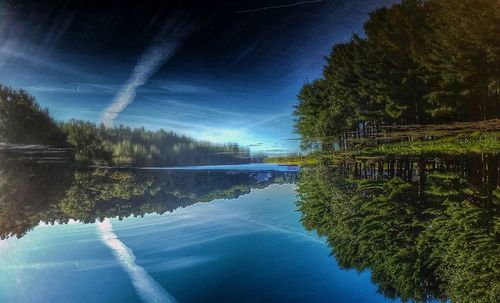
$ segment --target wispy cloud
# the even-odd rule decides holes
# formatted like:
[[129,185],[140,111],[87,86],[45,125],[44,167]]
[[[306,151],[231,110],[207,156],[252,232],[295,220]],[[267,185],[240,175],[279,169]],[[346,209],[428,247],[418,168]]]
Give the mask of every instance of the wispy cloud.
[[269,6],[252,9],[244,10],[237,11],[237,13],[250,13],[268,10],[275,9],[286,8],[307,4],[321,3],[324,0],[312,0],[310,1],[302,1],[294,3],[279,5],[273,6]]
[[172,94],[182,94],[197,95],[208,94],[213,93],[213,90],[207,86],[202,85],[198,85],[193,83],[183,81],[167,80],[168,81],[160,80],[152,81],[150,82],[151,88],[156,89],[164,93],[166,92]]
[[[234,112],[206,106],[196,105],[172,101],[166,101],[161,108],[150,108],[132,109],[123,117],[129,126],[143,126],[154,129],[163,128],[191,136],[197,139],[210,141],[219,143],[236,142],[244,145],[248,145],[261,141],[255,131],[269,132],[269,127],[278,124],[281,119],[287,119],[292,116],[289,112],[264,114],[256,114],[240,112]],[[154,110],[154,115],[146,116]],[[168,115],[173,112],[177,115]]]
[[73,82],[66,85],[55,85],[57,84],[51,86],[47,85],[30,85],[22,87],[29,92],[38,93],[46,93],[69,94],[74,94],[97,95],[110,95],[114,94],[119,87],[116,85],[110,85],[89,83],[79,82]]
[[[139,122],[156,123],[157,128],[161,127],[165,128],[181,126],[187,129],[198,126],[205,128],[208,127],[219,127],[223,125],[229,128],[234,129],[252,128],[275,122],[278,120],[291,117],[291,111],[287,111],[275,113],[256,113],[241,111],[234,111],[227,109],[221,109],[220,106],[215,106],[196,104],[174,100],[166,100],[159,98],[149,98],[149,103],[154,105],[141,104],[140,108],[136,107],[130,109],[123,117],[126,117],[127,123]],[[174,112],[177,113],[174,115],[168,115]]]
[[[44,50],[25,41],[21,42],[11,39],[5,39],[0,47],[0,73],[5,69],[5,71],[17,71],[10,68],[14,66],[26,68],[25,64],[29,67],[41,68],[45,70],[53,71],[73,76],[86,77],[91,77],[91,75],[82,71],[68,63],[62,62],[50,56],[50,52],[44,52]],[[0,35],[0,39],[5,38]],[[4,67],[9,66],[8,70]]]
[[[134,68],[130,77],[117,94],[114,99],[111,105],[108,106],[104,112],[101,120],[104,125],[108,127],[112,126],[113,122],[116,118],[135,98],[137,89],[146,83],[151,76],[166,62],[174,55],[187,31],[183,29],[182,32],[176,31],[167,35],[163,34],[159,34],[152,45],[142,54]],[[184,27],[178,24],[176,24],[181,28]]]
[[[246,111],[235,111],[217,106],[211,106],[207,104],[193,104],[172,100],[163,100],[152,98],[138,106],[133,106],[121,115],[117,123],[123,121],[130,127],[143,127],[153,130],[163,128],[201,140],[217,143],[224,143],[233,142],[250,148],[255,152],[276,148],[271,144],[278,138],[286,138],[287,134],[280,132],[280,125],[290,125],[293,118],[290,111],[261,113]],[[273,139],[270,137],[278,137]]]

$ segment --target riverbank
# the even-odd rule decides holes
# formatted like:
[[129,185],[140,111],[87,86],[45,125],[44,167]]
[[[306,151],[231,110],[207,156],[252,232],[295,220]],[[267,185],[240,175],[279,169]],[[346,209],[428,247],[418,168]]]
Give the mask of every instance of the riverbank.
[[460,133],[450,136],[432,139],[422,139],[410,141],[404,141],[381,144],[377,146],[367,146],[338,151],[318,151],[305,155],[294,155],[278,157],[270,157],[265,159],[265,162],[271,163],[301,165],[313,165],[321,162],[327,160],[331,162],[337,162],[356,159],[360,160],[380,157],[397,156],[407,156],[411,157],[428,156],[455,156],[469,154],[494,153],[500,152],[500,130],[492,131],[478,131],[471,133]]

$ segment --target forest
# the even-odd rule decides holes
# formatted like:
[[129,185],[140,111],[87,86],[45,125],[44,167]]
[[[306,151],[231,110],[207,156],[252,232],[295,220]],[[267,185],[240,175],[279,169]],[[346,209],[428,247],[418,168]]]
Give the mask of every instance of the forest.
[[216,144],[200,141],[166,130],[150,131],[143,128],[133,129],[121,125],[113,128],[109,128],[82,120],[56,121],[50,116],[48,110],[41,108],[34,98],[22,90],[16,90],[0,85],[0,143],[35,144],[66,148],[72,153],[74,159],[79,163],[114,165],[134,164],[139,165],[180,165],[242,163],[250,163],[250,156],[248,148],[241,147],[236,144]]
[[500,32],[500,2],[493,0],[404,0],[399,3],[373,11],[364,25],[364,35],[354,34],[349,41],[334,45],[324,65],[322,78],[304,84],[298,96],[299,102],[295,110],[295,130],[301,137],[303,148],[318,146],[328,150],[341,140],[343,135],[348,131],[366,132],[368,128],[376,129],[388,125],[417,125],[440,124],[463,121],[482,121],[500,117]]
[[301,213],[301,220],[306,229],[313,230],[326,238],[341,268],[354,269],[359,272],[369,270],[372,280],[378,287],[379,292],[390,298],[399,298],[404,302],[429,302],[434,300],[456,302],[500,302],[500,181],[498,172],[499,156],[489,155],[482,158],[477,156],[468,159],[434,160],[393,159],[364,165],[350,163],[345,166],[333,166],[327,163],[320,164],[301,171],[298,181],[298,207]]

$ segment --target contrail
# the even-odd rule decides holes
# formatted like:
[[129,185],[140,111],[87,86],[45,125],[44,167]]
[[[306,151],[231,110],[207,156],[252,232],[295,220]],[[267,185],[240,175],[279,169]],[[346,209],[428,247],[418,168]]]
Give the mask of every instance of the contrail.
[[117,94],[114,99],[111,105],[108,106],[102,116],[101,122],[107,127],[111,127],[115,119],[128,105],[132,103],[136,95],[136,91],[140,86],[144,85],[151,76],[167,61],[174,55],[180,43],[181,37],[186,33],[181,33],[170,39],[158,39],[162,41],[156,43],[151,46],[144,52],[135,66],[130,77]]
[[133,253],[117,236],[113,231],[112,225],[108,218],[97,224],[101,234],[101,239],[108,247],[112,249],[116,259],[129,275],[135,288],[143,302],[159,302],[163,303],[168,302],[177,302],[174,297],[164,290],[143,268],[135,263],[135,257]]
[[319,3],[323,1],[324,0],[311,0],[309,1],[302,1],[290,4],[286,4],[274,6],[263,7],[254,9],[237,11],[236,13],[249,13],[256,12],[273,9],[285,8],[292,7],[305,4],[310,4]]

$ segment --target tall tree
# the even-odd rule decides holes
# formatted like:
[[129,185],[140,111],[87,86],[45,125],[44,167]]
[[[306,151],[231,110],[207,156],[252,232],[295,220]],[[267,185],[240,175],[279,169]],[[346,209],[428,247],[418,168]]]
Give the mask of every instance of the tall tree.
[[[434,30],[427,43],[425,61],[439,80],[431,96],[434,102],[448,104],[453,107],[462,107],[453,118],[463,120],[475,120],[493,118],[500,116],[500,40],[500,3],[495,0],[465,0],[461,1],[445,0],[429,1],[429,16],[428,23],[434,26]],[[450,103],[452,99],[459,100]]]

